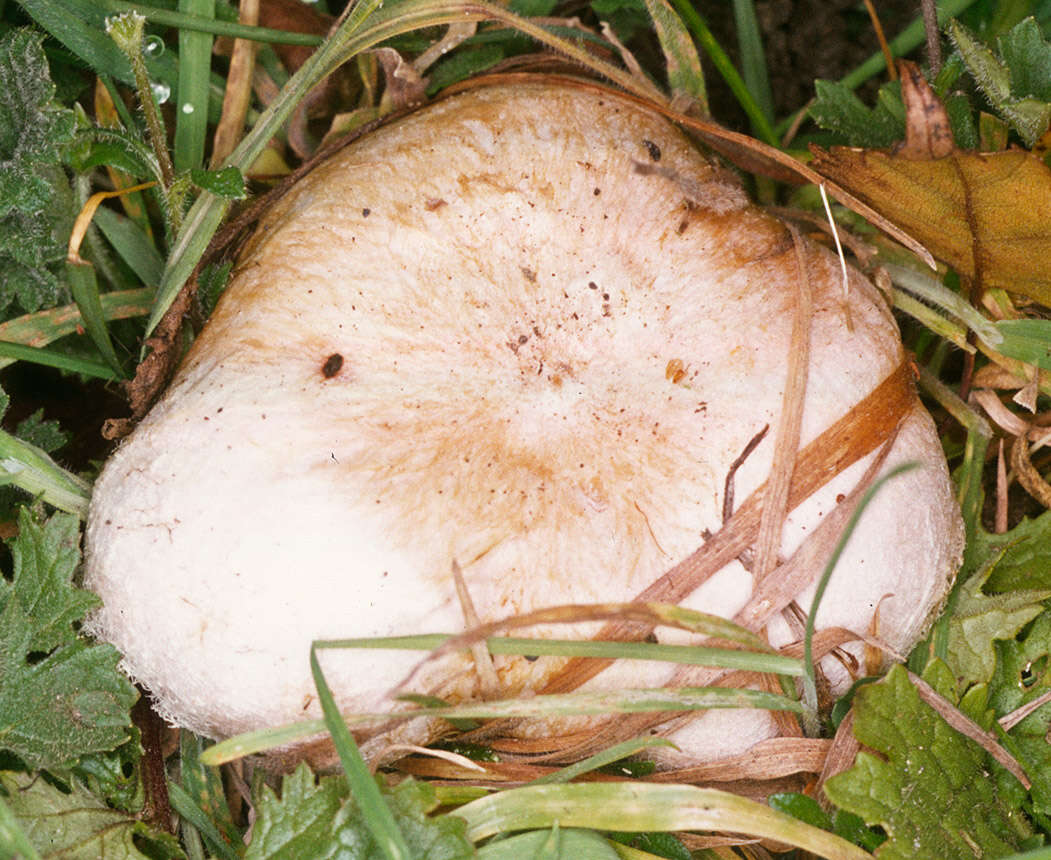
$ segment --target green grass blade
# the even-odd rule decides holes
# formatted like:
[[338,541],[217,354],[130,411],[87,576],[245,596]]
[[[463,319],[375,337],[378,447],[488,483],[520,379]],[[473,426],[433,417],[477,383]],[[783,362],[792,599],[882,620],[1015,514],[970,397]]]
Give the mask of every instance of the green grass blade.
[[[73,304],[34,313],[16,318],[0,325],[0,343],[30,347],[42,347],[62,337],[77,331],[84,326],[84,320],[77,306]],[[107,293],[100,296],[103,315],[107,321],[147,315],[152,304],[154,291],[151,287],[127,291]],[[20,356],[0,357],[0,369],[20,359]]]
[[[489,653],[497,655],[555,656],[645,660],[733,669],[798,677],[804,672],[801,661],[778,654],[709,647],[650,643],[585,640],[553,640],[516,637],[490,637],[485,640]],[[332,640],[320,640],[315,643],[319,649],[360,648],[411,650],[435,650],[453,638],[450,634],[423,634],[414,636]]]
[[107,364],[42,348],[25,346],[0,340],[0,358],[26,361],[109,381],[116,381],[120,378]]
[[[754,708],[801,713],[801,703],[789,698],[757,690],[714,687],[695,687],[676,689],[638,689],[580,692],[532,696],[528,698],[472,702],[451,706],[418,707],[410,711],[346,714],[343,719],[351,725],[364,727],[384,721],[409,719],[423,716],[447,719],[498,719],[508,717],[540,717],[626,713],[643,713],[705,710],[715,708]],[[272,748],[299,742],[325,732],[327,721],[312,720],[243,734],[219,743],[202,752],[201,761],[212,766]]]
[[631,783],[588,783],[584,784],[527,786],[496,793],[459,807],[454,813],[467,821],[469,839],[476,841],[501,833],[515,830],[549,828],[557,823],[561,827],[582,827],[619,832],[726,831],[771,839],[809,851],[828,860],[871,860],[871,855],[838,836],[805,823],[757,802],[723,791],[692,786]]
[[674,747],[673,743],[663,738],[649,737],[640,737],[619,743],[570,766],[532,780],[530,785],[567,783],[579,776],[609,765],[635,754],[645,749],[657,746]]
[[94,267],[91,263],[67,261],[66,268],[73,298],[81,314],[86,331],[109,366],[120,379],[125,377],[123,369],[114,349],[106,323]]
[[115,14],[136,10],[150,22],[158,25],[226,37],[247,39],[258,42],[305,46],[317,46],[323,41],[322,37],[310,34],[243,25],[236,22],[203,17],[193,14],[158,8],[152,6],[120,0],[98,0],[99,6]]
[[744,81],[752,94],[759,108],[768,121],[772,121],[774,114],[773,101],[761,33],[755,11],[753,0],[734,0],[734,13]]
[[44,29],[93,69],[128,84],[134,83],[131,68],[127,59],[110,38],[96,22],[87,21],[68,8],[65,3],[57,3],[52,0],[19,0],[19,5]]
[[870,502],[887,482],[904,473],[917,468],[917,463],[910,462],[899,465],[878,479],[864,492],[837,543],[816,586],[813,600],[807,614],[804,641],[804,660],[805,674],[803,680],[804,701],[806,708],[803,713],[805,722],[809,719],[808,734],[815,735],[817,731],[817,718],[818,702],[816,684],[816,667],[813,657],[812,642],[815,631],[815,621],[823,597],[835,568],[852,534]]
[[82,519],[86,517],[90,495],[90,485],[77,476],[61,468],[44,452],[35,446],[8,433],[0,430],[0,483],[14,485],[55,507],[76,515]]
[[135,221],[108,208],[100,207],[96,212],[93,220],[112,247],[141,281],[145,285],[157,285],[163,273],[164,261],[151,239]]
[[392,813],[362,757],[352,736],[340,714],[330,690],[325,680],[318,660],[316,648],[312,645],[310,652],[310,665],[328,730],[331,735],[345,772],[349,787],[373,836],[384,855],[391,860],[412,860],[412,855]]
[[186,791],[176,782],[169,780],[167,785],[169,798],[172,807],[178,815],[188,822],[203,836],[214,855],[225,860],[240,860],[240,855],[228,844],[223,839],[219,831],[209,817],[197,805]]
[[691,32],[732,92],[751,122],[755,134],[765,142],[773,146],[779,146],[779,137],[771,125],[769,120],[738,71],[713,34],[704,19],[699,13],[690,0],[672,0],[673,4]]
[[[177,173],[203,165],[207,130],[211,59],[213,38],[211,34],[185,29],[179,32],[179,64],[176,109],[176,126],[174,136],[174,165]],[[215,18],[215,0],[179,0],[179,11],[206,19]]]

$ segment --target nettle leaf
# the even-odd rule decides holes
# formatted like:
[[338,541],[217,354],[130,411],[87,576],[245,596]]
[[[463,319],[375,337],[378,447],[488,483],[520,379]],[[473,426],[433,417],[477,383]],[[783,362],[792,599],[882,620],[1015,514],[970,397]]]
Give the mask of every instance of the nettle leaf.
[[0,580],[0,748],[11,751],[33,769],[57,769],[69,766],[84,754],[113,750],[129,739],[130,709],[138,697],[135,689],[117,669],[119,654],[110,645],[90,645],[78,636],[72,626],[99,602],[92,594],[70,585],[73,572],[79,561],[78,520],[70,514],[57,514],[40,526],[23,507],[19,520],[20,534],[9,543],[14,561],[14,581]]
[[[997,715],[1004,716],[1047,693],[1051,688],[1051,609],[1036,619],[1020,641],[996,642],[998,661],[990,686],[990,702]],[[1051,746],[1046,739],[1051,728],[1051,702],[1028,715],[1009,731],[1010,750],[1020,760],[1033,782],[1031,797],[1035,809],[1044,815],[1051,815]]]
[[1016,96],[1023,97],[1031,96],[1046,101],[1051,101],[1051,45],[1045,40],[1038,24],[1032,16],[1020,22],[998,39],[1000,53],[1009,74],[1011,92]]
[[[75,780],[70,782],[68,794],[37,775],[14,772],[0,772],[0,789],[6,795],[5,800],[32,844],[46,857],[60,857],[64,860],[159,860],[185,857],[174,837],[152,831],[134,816],[111,808]],[[143,853],[137,842],[148,848],[148,853]]]
[[[875,108],[870,109],[845,85],[836,81],[816,80],[815,85],[816,97],[809,109],[810,115],[821,128],[841,134],[848,145],[875,148],[885,148],[904,138],[905,124],[899,83],[883,85]],[[895,111],[890,108],[895,104],[901,110]]]
[[[384,855],[374,840],[355,802],[348,795],[345,778],[341,777],[324,777],[317,781],[307,765],[302,763],[294,773],[284,778],[280,798],[265,785],[256,800],[257,816],[251,841],[244,860],[270,860],[274,858],[360,858],[364,860],[380,860]],[[449,815],[430,819],[426,815],[438,805],[432,786],[408,779],[385,795],[414,858],[421,860],[441,860],[473,856],[473,849],[465,834],[465,822]]]
[[996,664],[994,641],[1012,639],[1023,626],[1043,612],[1042,601],[1051,595],[1051,591],[1024,590],[997,594],[983,594],[983,587],[996,564],[995,560],[962,584],[949,624],[948,647],[948,663],[958,679],[967,683],[983,683],[991,680]]
[[1035,519],[1024,519],[1015,528],[1004,534],[980,534],[978,539],[996,559],[985,585],[985,591],[995,593],[1031,589],[1051,589],[1051,512],[1046,512]]
[[235,167],[227,167],[216,170],[192,169],[190,173],[193,183],[200,188],[221,197],[233,200],[244,199],[246,194],[244,178],[240,170]]
[[972,860],[977,856],[997,857],[1017,852],[1031,832],[1021,813],[1000,794],[984,749],[951,728],[919,695],[902,666],[894,666],[882,681],[862,687],[856,693],[854,734],[860,742],[881,755],[861,751],[853,768],[830,779],[825,788],[827,796],[838,806],[887,831],[888,839],[879,849],[880,860],[910,860],[917,857],[937,857],[946,860]]
[[50,189],[46,180],[37,175],[36,168],[40,164],[58,164],[60,148],[72,139],[75,123],[73,111],[51,105],[55,90],[42,47],[42,36],[29,30],[14,30],[0,39],[0,217],[14,210],[29,213],[38,212],[50,202]]
[[1048,128],[1051,118],[1051,106],[1047,63],[1051,55],[1051,49],[1043,40],[1035,21],[1027,18],[999,40],[1000,57],[955,20],[949,22],[947,30],[971,75],[992,105],[1015,129],[1030,147]]

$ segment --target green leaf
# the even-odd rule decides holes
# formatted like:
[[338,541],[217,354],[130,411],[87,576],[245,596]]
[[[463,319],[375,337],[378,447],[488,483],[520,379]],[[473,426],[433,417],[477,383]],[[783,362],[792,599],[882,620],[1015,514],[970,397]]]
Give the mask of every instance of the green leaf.
[[957,21],[951,20],[948,25],[947,31],[975,81],[994,107],[1015,129],[1029,147],[1046,131],[1051,120],[1051,105],[1046,98],[1034,97],[1027,90],[1035,88],[1045,90],[1047,69],[1034,69],[1030,64],[1042,62],[1049,50],[1047,45],[1038,46],[1039,33],[1034,34],[1021,23],[1001,41],[1001,50],[1006,45],[1010,60],[998,56]]
[[832,828],[831,820],[815,799],[809,796],[797,793],[780,793],[771,795],[767,799],[768,804],[775,809],[813,826],[828,830]]
[[0,216],[5,216],[14,210],[26,213],[36,212],[50,203],[51,191],[48,181],[36,174],[38,165],[58,164],[61,147],[72,140],[75,124],[73,111],[52,105],[55,89],[42,47],[42,36],[29,30],[15,30],[0,38]]
[[1013,591],[1002,594],[987,595],[982,589],[996,561],[972,576],[960,587],[949,624],[947,661],[957,678],[969,684],[990,681],[995,668],[994,640],[1012,639],[1022,627],[1043,611],[1042,601],[1051,595],[1051,591]]
[[828,780],[825,793],[838,806],[887,831],[890,837],[879,849],[880,860],[909,860],[919,857],[936,857],[942,860],[972,860],[977,856],[998,857],[1017,851],[1031,832],[1021,813],[1002,797],[995,781],[990,779],[987,755],[978,745],[956,732],[921,699],[902,666],[894,666],[883,681],[863,687],[856,693],[854,734],[860,742],[883,756],[861,751],[853,768]]
[[39,448],[46,453],[50,454],[64,447],[70,441],[70,434],[62,429],[58,421],[43,419],[42,407],[20,422],[16,428],[15,435],[19,438]]
[[1035,19],[1029,16],[998,38],[1000,54],[1008,70],[1012,95],[1019,97],[1034,97],[1044,101],[1051,101],[1051,45],[1045,40]]
[[815,85],[816,97],[808,112],[818,125],[843,137],[845,144],[874,148],[884,148],[904,138],[904,117],[891,109],[888,105],[893,104],[901,105],[900,84],[888,84],[881,88],[876,107],[870,109],[845,85],[836,81],[816,80]]
[[[0,788],[6,796],[6,802],[32,844],[46,857],[60,857],[64,860],[160,860],[164,858],[180,858],[184,856],[175,839],[168,835],[154,832],[133,816],[110,808],[78,782],[72,780],[68,794],[36,775],[12,772],[0,772]],[[137,842],[148,842],[149,853],[143,853]]]
[[1051,370],[1051,320],[1031,319],[1005,320],[994,323],[1004,340],[997,346],[997,350],[1006,356],[1036,365],[1046,370]]
[[103,799],[110,805],[129,813],[139,813],[143,808],[145,796],[140,765],[142,754],[141,736],[137,727],[131,727],[129,741],[112,751],[82,756],[71,770],[71,775],[84,784],[94,795]]
[[706,115],[708,111],[706,86],[699,56],[693,41],[683,22],[667,0],[645,0],[647,9],[658,37],[665,59],[665,66],[669,83],[673,96],[685,97],[697,103]]
[[[375,842],[358,806],[349,795],[344,777],[324,777],[317,781],[306,764],[301,764],[293,774],[284,777],[280,800],[270,787],[264,787],[256,799],[257,818],[244,860],[271,860],[309,857],[321,860],[339,857],[381,860],[384,856]],[[426,817],[437,804],[433,787],[407,779],[385,796],[414,859],[438,860],[473,856],[473,849],[464,835],[464,822],[452,816]]]
[[992,593],[1036,589],[1051,589],[1051,512],[1046,512],[1035,519],[1024,519],[1012,530],[1003,534],[980,533],[975,541],[994,561],[989,577],[985,584],[985,590]]
[[[1021,640],[996,643],[998,657],[996,669],[990,685],[990,703],[998,716],[1007,715],[1051,690],[1051,609],[1036,619]],[[1040,707],[1012,728],[1009,734],[1010,750],[1020,760],[1033,781],[1031,796],[1034,807],[1044,815],[1051,815],[1051,748],[1046,739],[1051,726],[1051,702]]]
[[505,840],[490,843],[478,852],[478,860],[616,860],[620,856],[608,841],[593,831],[567,828],[561,829],[556,826],[550,830],[533,831],[516,835]]
[[91,645],[78,637],[72,626],[99,602],[92,594],[71,586],[71,578],[80,556],[77,518],[58,513],[41,526],[22,508],[18,536],[9,544],[14,561],[14,582],[0,581],[0,748],[10,750],[32,768],[66,768],[82,755],[115,749],[129,738],[130,709],[138,697],[134,688],[117,669],[119,654],[109,645]]
[[650,26],[651,20],[647,12],[644,0],[592,0],[591,5],[593,11],[600,19],[609,23],[619,39],[625,41],[629,39],[639,30]]
[[75,214],[69,185],[59,166],[62,149],[72,140],[76,123],[73,111],[53,105],[54,88],[42,46],[42,35],[28,30],[14,30],[0,38],[0,272],[0,313],[17,299],[24,309],[31,312],[58,301],[60,282],[55,267],[65,258],[65,247]]
[[243,175],[237,167],[227,167],[215,170],[194,169],[190,171],[191,178],[194,184],[203,189],[226,199],[242,199],[246,197],[246,191]]

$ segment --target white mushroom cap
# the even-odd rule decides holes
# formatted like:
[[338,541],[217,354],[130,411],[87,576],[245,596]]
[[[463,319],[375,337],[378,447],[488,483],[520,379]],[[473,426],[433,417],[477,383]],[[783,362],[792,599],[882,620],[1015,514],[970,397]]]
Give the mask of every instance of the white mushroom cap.
[[[449,571],[456,560],[483,622],[556,604],[631,600],[718,528],[727,469],[759,429],[779,423],[797,284],[795,249],[785,226],[745,201],[668,121],[620,97],[539,84],[481,89],[449,99],[361,138],[307,176],[269,212],[243,254],[230,285],[166,395],[108,463],[96,485],[88,527],[85,582],[106,604],[91,620],[92,631],[121,648],[127,672],[151,690],[161,713],[177,724],[216,738],[319,714],[306,655],[312,639],[463,630],[464,620]],[[911,459],[923,467],[891,481],[871,506],[838,566],[817,621],[865,632],[880,604],[880,636],[907,651],[940,606],[962,550],[962,526],[934,427],[916,401],[883,468]],[[895,325],[874,287],[852,272],[847,330],[838,265],[823,249],[808,247],[814,310],[802,442],[808,444],[877,386],[904,358]],[[325,652],[322,666],[342,708],[367,711],[390,704],[384,695],[420,657],[412,652]],[[680,735],[689,758],[712,758],[739,751],[772,731],[768,716],[709,713]],[[868,459],[846,469],[790,514],[782,536],[786,557],[859,480]],[[684,602],[730,618],[752,595],[752,574],[734,561]],[[478,692],[469,656],[437,662],[421,681],[437,694],[459,699]],[[559,661],[501,658],[496,664],[507,694],[539,689]],[[649,663],[611,667],[591,687],[660,685],[672,669]],[[774,448],[767,439],[736,473],[736,499],[743,500],[767,479]],[[637,163],[658,164],[664,175],[637,171]],[[787,629],[770,628],[775,643],[790,639]]]

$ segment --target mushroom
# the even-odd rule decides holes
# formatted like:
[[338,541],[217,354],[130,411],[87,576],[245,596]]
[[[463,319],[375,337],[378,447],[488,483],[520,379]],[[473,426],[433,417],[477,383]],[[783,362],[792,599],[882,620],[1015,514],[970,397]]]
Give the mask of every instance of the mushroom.
[[[308,174],[268,211],[241,255],[229,286],[162,399],[107,463],[94,489],[86,541],[85,584],[104,600],[89,627],[123,651],[125,671],[150,690],[163,717],[206,736],[221,737],[318,715],[307,650],[314,639],[464,630],[465,619],[451,573],[456,564],[483,623],[553,605],[634,600],[722,528],[727,476],[747,445],[768,424],[773,430],[733,472],[734,498],[755,503],[771,475],[804,279],[812,297],[799,448],[817,453],[806,498],[792,498],[780,532],[780,557],[787,560],[874,468],[914,461],[921,467],[890,481],[867,509],[832,578],[816,623],[875,635],[902,653],[922,636],[943,602],[962,551],[962,523],[933,424],[904,380],[902,345],[885,301],[862,275],[851,270],[847,296],[837,259],[756,207],[665,118],[624,96],[560,83],[478,87],[417,111],[360,138]],[[420,657],[404,651],[324,651],[321,664],[342,709],[370,711],[390,706],[389,689]],[[678,761],[712,759],[741,752],[776,729],[769,712],[710,711],[677,723]],[[748,553],[739,551],[680,602],[730,619],[755,606]],[[479,675],[469,654],[438,659],[417,679],[424,691],[456,701],[479,695]],[[499,657],[494,664],[501,695],[542,691],[563,663],[556,658]],[[873,440],[838,465],[828,465],[829,428],[846,428],[847,448],[865,428],[848,422],[860,406],[898,426],[892,445]],[[656,686],[670,681],[672,665],[616,663],[587,682],[593,689]],[[798,636],[777,614],[758,623],[778,646]],[[794,599],[805,612],[813,595],[813,569]],[[889,385],[897,394],[894,409],[879,401]],[[566,628],[548,625],[536,634],[567,636]]]

